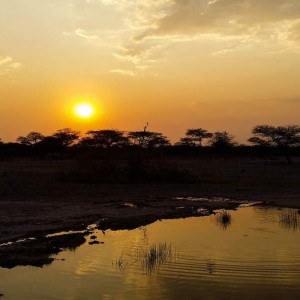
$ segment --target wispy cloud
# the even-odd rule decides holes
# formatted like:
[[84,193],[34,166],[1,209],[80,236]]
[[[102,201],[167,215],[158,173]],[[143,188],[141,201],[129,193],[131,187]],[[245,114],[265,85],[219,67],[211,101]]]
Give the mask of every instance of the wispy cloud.
[[80,37],[90,40],[99,40],[99,36],[95,34],[91,34],[91,33],[81,28],[79,28],[75,30],[75,34]]
[[158,51],[166,48],[172,44],[199,40],[214,43],[218,42],[218,49],[209,53],[215,57],[234,54],[238,52],[256,50],[260,48],[260,53],[272,51],[278,53],[290,51],[300,51],[300,0],[267,0],[261,1],[245,0],[120,0],[76,0],[88,6],[92,6],[94,10],[98,7],[99,11],[106,7],[117,11],[121,26],[110,32],[99,27],[89,31],[83,26],[74,30],[75,35],[97,45],[112,47],[112,55],[121,62],[127,61],[132,64],[132,70],[137,71],[143,70],[161,58],[163,54]]
[[8,56],[1,56],[0,54],[0,66],[3,65],[4,65],[12,61],[12,57]]
[[130,77],[136,76],[137,73],[131,70],[118,69],[114,69],[109,72],[119,74],[126,76],[132,76]]
[[163,18],[158,23],[156,29],[148,32],[145,36],[157,35],[161,35],[173,33],[189,34],[194,33],[202,34],[206,32],[216,32],[224,34],[245,34],[248,30],[261,29],[267,25],[288,20],[295,20],[299,19],[300,13],[300,4],[298,0],[266,0],[262,1],[244,0],[221,0],[211,1],[205,0],[201,1],[197,0],[174,0],[172,10]]
[[14,69],[18,69],[22,67],[22,64],[18,62],[14,62],[10,64],[10,67]]
[[0,75],[5,75],[14,70],[16,70],[22,67],[21,63],[14,61],[12,57],[8,56],[0,55]]

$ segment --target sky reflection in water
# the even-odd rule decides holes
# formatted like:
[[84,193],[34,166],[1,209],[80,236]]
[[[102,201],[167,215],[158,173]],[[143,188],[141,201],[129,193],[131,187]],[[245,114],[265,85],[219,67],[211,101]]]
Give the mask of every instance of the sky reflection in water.
[[5,299],[147,299],[255,299],[296,299],[300,292],[300,255],[299,251],[300,239],[299,221],[300,215],[296,210],[256,207],[249,207],[229,212],[230,220],[225,227],[220,225],[220,214],[208,217],[161,221],[133,231],[107,231],[105,235],[100,231],[96,233],[98,239],[106,243],[92,246],[87,243],[74,252],[63,252],[57,256],[57,260],[50,266],[42,269],[30,267],[19,267],[12,270],[0,269],[0,291],[5,294]]

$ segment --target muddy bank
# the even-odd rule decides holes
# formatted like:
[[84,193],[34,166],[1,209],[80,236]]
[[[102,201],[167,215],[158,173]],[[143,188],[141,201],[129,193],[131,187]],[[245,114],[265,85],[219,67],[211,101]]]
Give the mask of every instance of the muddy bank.
[[[42,199],[34,201],[0,201],[0,243],[17,240],[21,238],[40,235],[53,232],[82,229],[100,219],[106,218],[112,220],[122,218],[133,219],[142,219],[152,221],[162,218],[189,216],[196,214],[198,209],[206,209],[210,211],[221,208],[229,208],[237,205],[242,201],[224,200],[223,198],[209,197],[200,197],[188,198],[190,197],[147,196],[151,191],[144,190],[144,196],[134,194],[128,191],[116,189],[110,193],[115,194],[116,200],[109,197],[100,197],[94,196],[91,200],[88,196],[84,197],[79,200],[66,201],[61,199],[53,198],[53,201]],[[155,188],[151,192],[155,194]],[[191,199],[198,199],[196,202]]]
[[47,238],[43,236],[41,237],[36,237],[36,239],[17,243],[14,243],[10,245],[0,247],[0,267],[5,268],[13,268],[17,266],[31,266],[40,267],[51,264],[55,259],[54,255],[64,250],[74,250],[85,242],[84,234],[77,233],[75,234],[51,237]]
[[89,245],[98,245],[102,242],[94,239],[93,230],[98,229],[104,232],[109,229],[114,230],[128,230],[133,229],[150,224],[161,219],[184,218],[192,216],[202,216],[211,214],[215,210],[223,208],[228,209],[236,209],[242,202],[227,199],[215,198],[179,198],[173,199],[174,205],[167,205],[168,201],[162,199],[157,205],[152,205],[133,202],[130,203],[126,202],[116,203],[108,205],[110,213],[106,213],[106,217],[98,219],[93,229],[85,229],[82,233],[67,234],[59,236],[54,236],[46,237],[46,231],[42,234],[34,236],[34,240],[28,240],[21,242],[17,242],[7,245],[0,246],[0,267],[6,268],[10,268],[29,265],[37,267],[41,267],[51,264],[55,259],[55,255],[66,249],[74,250],[85,242],[88,235],[90,240]]
[[[143,185],[72,185],[60,186],[54,185],[45,187],[43,194],[39,188],[34,188],[30,191],[23,193],[17,188],[9,193],[0,196],[0,243],[51,232],[81,229],[88,225],[93,223],[102,218],[117,218],[121,216],[133,218],[143,216],[154,216],[153,219],[163,218],[167,215],[173,215],[177,216],[179,208],[188,215],[193,215],[193,209],[202,208],[210,210],[229,207],[231,202],[221,200],[225,197],[239,201],[264,201],[279,206],[286,206],[299,208],[299,197],[297,193],[284,191],[263,190],[259,191],[247,189],[229,190],[220,185],[216,186],[196,185],[169,184],[161,185]],[[189,196],[203,199],[198,203],[186,200]],[[132,203],[132,207],[125,205]]]

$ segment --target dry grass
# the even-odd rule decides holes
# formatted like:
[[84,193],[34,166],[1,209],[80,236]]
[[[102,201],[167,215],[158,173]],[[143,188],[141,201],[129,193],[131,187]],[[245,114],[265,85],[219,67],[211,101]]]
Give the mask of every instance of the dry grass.
[[280,217],[279,221],[281,226],[286,229],[291,230],[295,230],[300,229],[300,215],[298,210],[298,212],[295,210],[289,210],[288,212],[284,212],[284,213],[280,215]]
[[232,221],[232,217],[231,217],[230,213],[225,210],[221,211],[221,212],[217,214],[217,218],[216,219],[218,224],[225,230],[230,226]]
[[171,245],[166,243],[158,243],[160,244],[155,244],[151,246],[148,250],[143,252],[141,256],[141,258],[142,270],[146,272],[147,274],[151,274],[159,269],[159,267],[171,261],[173,257],[173,254]]

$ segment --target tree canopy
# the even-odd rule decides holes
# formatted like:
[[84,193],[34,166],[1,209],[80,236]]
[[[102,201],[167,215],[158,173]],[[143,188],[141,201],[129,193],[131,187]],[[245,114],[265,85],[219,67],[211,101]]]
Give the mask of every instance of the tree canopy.
[[252,130],[253,137],[249,138],[249,142],[254,145],[257,146],[275,147],[282,148],[288,162],[291,163],[291,160],[289,150],[290,147],[299,146],[300,144],[300,127],[297,125],[276,126],[266,125],[256,125]]
[[292,125],[280,126],[277,127],[269,125],[256,125],[252,130],[253,137],[248,140],[251,144],[262,146],[276,146],[288,147],[300,145],[300,126],[296,125]]
[[168,139],[162,133],[146,131],[133,131],[128,133],[128,137],[133,145],[135,145],[139,146],[143,148],[154,148],[171,145]]
[[206,130],[202,128],[198,128],[196,129],[187,129],[186,134],[186,136],[180,139],[179,143],[177,143],[177,145],[192,146],[202,146],[203,144],[203,140],[206,139],[210,138],[212,137],[212,133],[211,133]]
[[79,139],[79,135],[80,133],[69,128],[59,129],[55,134],[54,132],[53,137],[57,139],[61,144],[63,147],[67,147],[73,144]]
[[213,133],[212,137],[210,138],[209,143],[212,147],[219,149],[228,148],[234,146],[238,144],[234,141],[234,136],[230,134],[230,133],[226,131],[221,131],[223,132],[217,132]]
[[80,145],[83,146],[90,146],[102,148],[121,147],[127,145],[129,141],[127,137],[125,135],[124,137],[124,132],[116,130],[100,130],[96,131],[89,131],[86,133],[88,137],[85,137],[81,140]]
[[26,135],[28,136],[20,136],[17,138],[17,142],[21,143],[19,144],[30,145],[34,145],[43,140],[44,138],[44,137],[41,133],[37,132],[31,132]]

